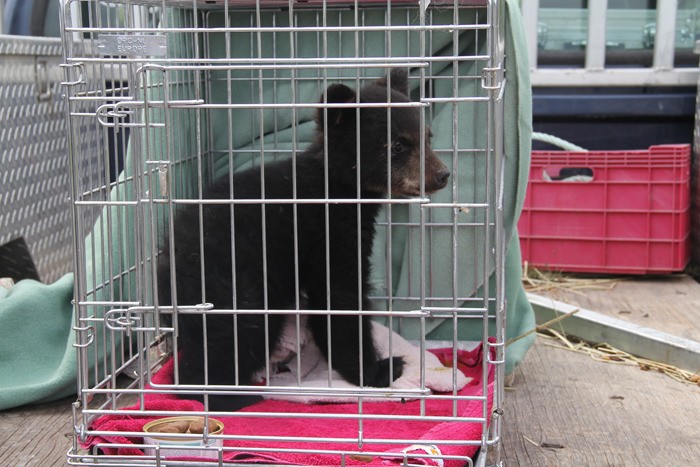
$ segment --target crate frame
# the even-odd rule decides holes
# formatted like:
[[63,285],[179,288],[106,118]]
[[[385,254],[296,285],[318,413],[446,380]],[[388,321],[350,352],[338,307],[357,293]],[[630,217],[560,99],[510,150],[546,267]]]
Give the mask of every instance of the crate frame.
[[[207,102],[211,81],[200,77],[212,71],[222,71],[230,82],[233,71],[246,66],[246,60],[225,59],[224,64],[206,56],[174,58],[161,56],[108,58],[100,54],[97,34],[172,35],[197,30],[203,37],[191,36],[197,50],[207,39],[206,21],[211,10],[198,10],[202,4],[185,2],[193,8],[192,24],[160,27],[148,25],[155,17],[167,17],[159,8],[165,2],[146,2],[127,11],[127,26],[81,27],[79,7],[93,2],[68,1],[63,4],[62,27],[65,50],[65,87],[69,104],[68,121],[74,124],[70,130],[74,225],[76,232],[93,231],[87,243],[76,234],[76,345],[79,364],[78,373],[79,399],[74,405],[75,442],[69,453],[69,462],[78,465],[99,465],[105,460],[139,464],[135,459],[81,453],[79,443],[96,434],[89,427],[99,416],[122,413],[116,409],[128,398],[142,399],[153,372],[164,361],[164,345],[153,276],[158,249],[159,205],[172,205],[174,198],[168,194],[178,192],[192,195],[171,172],[168,156],[178,147],[172,134],[165,136],[165,150],[154,150],[152,138],[160,131],[167,132],[178,112],[191,115],[195,128],[207,128],[211,110],[222,108],[230,113],[238,108],[231,103],[221,106]],[[481,344],[490,351],[482,366],[486,375],[491,367],[496,372],[492,413],[483,396],[482,439],[464,442],[482,447],[478,463],[484,463],[488,452],[499,450],[505,342],[504,327],[505,308],[503,267],[505,244],[498,196],[502,192],[503,122],[504,59],[503,55],[502,2],[489,1],[484,23],[471,26],[437,25],[432,29],[450,31],[455,38],[461,29],[488,30],[490,56],[477,58],[484,62],[482,75],[469,78],[478,81],[484,96],[433,98],[425,95],[425,80],[430,64],[426,57],[391,56],[372,59],[338,60],[336,66],[358,69],[415,66],[420,70],[420,105],[425,107],[446,102],[456,107],[478,102],[488,107],[489,123],[486,148],[474,150],[489,155],[487,202],[466,202],[455,195],[450,203],[431,202],[428,198],[380,200],[385,206],[420,205],[420,219],[415,225],[421,233],[421,242],[429,242],[432,211],[446,210],[452,213],[452,229],[462,228],[457,214],[481,209],[484,218],[478,224],[484,231],[481,271],[484,292],[471,306],[461,305],[472,298],[455,293],[450,307],[429,306],[430,280],[421,274],[421,296],[411,298],[419,305],[412,311],[393,310],[391,306],[384,312],[397,318],[452,317],[472,314],[484,329]],[[115,151],[101,156],[101,175],[82,181],[78,167],[85,156],[75,145],[81,138],[72,130],[80,119],[93,120],[105,131],[114,131],[116,137],[104,144],[131,148],[135,169],[127,161],[125,175],[114,181],[106,182],[110,167],[119,165]],[[247,65],[250,69],[319,67],[319,59],[305,63],[299,59],[266,61],[258,58]],[[123,257],[107,255],[111,264],[94,264],[100,236],[124,246]],[[197,149],[206,148],[194,159],[200,171],[202,158],[211,157],[206,141],[214,136],[210,132],[197,132]],[[177,79],[169,83],[169,76],[190,76],[195,85],[192,90],[180,88],[185,98],[173,98],[168,92],[179,92]],[[423,25],[427,9],[418,8],[421,24],[397,28],[416,31],[423,41],[431,28]],[[255,109],[284,107],[299,111],[320,105],[296,102],[292,104],[248,105]],[[273,31],[258,27],[235,27],[228,24],[222,29],[227,33],[259,34]],[[364,34],[372,28],[357,25],[336,27],[338,33]],[[122,374],[135,371],[138,378],[123,389],[117,381]],[[139,234],[129,246],[127,234],[117,226],[125,223]],[[487,290],[491,264],[495,268],[496,290]],[[114,270],[112,262],[119,263],[133,259],[131,268]],[[334,29],[321,25],[311,30],[320,37]],[[334,60],[322,65],[324,85],[334,81],[324,75]],[[454,290],[459,289],[455,259],[452,274]],[[473,58],[452,56],[442,60],[456,63]],[[227,22],[232,8],[225,2],[222,9]],[[390,302],[395,298],[391,293],[373,298]],[[417,343],[422,348],[427,347],[424,330]],[[330,2],[320,4],[323,12],[333,11]],[[421,263],[434,267],[421,250]],[[463,157],[458,146],[453,148],[454,157]],[[294,27],[274,29],[294,34]],[[456,338],[449,345],[456,350],[460,344]],[[458,242],[454,239],[452,247],[457,258]],[[391,230],[391,213],[384,222]],[[363,451],[346,450],[343,456]],[[99,218],[92,229],[91,216]],[[495,331],[487,331],[489,323],[495,325]],[[400,390],[392,392],[394,398],[401,396]],[[372,393],[365,389],[355,395]],[[260,7],[253,14],[264,14]],[[297,138],[292,137],[294,152]]]

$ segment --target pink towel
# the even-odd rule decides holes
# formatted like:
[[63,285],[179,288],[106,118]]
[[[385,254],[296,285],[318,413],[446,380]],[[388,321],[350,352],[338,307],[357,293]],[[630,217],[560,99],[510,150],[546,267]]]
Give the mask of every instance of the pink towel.
[[[307,413],[358,414],[358,404],[303,404],[287,401],[265,400],[241,410],[245,412],[278,413],[280,417],[218,417],[225,425],[225,435],[319,438],[356,438],[358,434],[358,420],[329,419],[285,418],[284,413]],[[414,445],[395,443],[364,445],[362,451],[392,453],[407,452],[412,463],[449,467],[463,465],[463,461],[451,460],[422,459],[411,457],[411,453],[426,454],[427,445],[436,445],[442,456],[473,456],[478,446],[439,444],[431,440],[481,440],[482,432],[481,423],[386,420],[364,419],[363,424],[364,439],[415,440]],[[246,448],[244,451],[224,452],[224,459],[229,462],[270,463],[301,465],[340,465],[340,456],[333,454],[273,451],[262,452],[255,449],[263,448],[323,450],[358,450],[357,443],[304,442],[225,440],[224,447]],[[142,443],[142,438],[121,436],[118,432],[140,432],[147,421],[163,417],[104,415],[93,424],[90,431],[115,432],[89,437],[83,447],[89,449],[97,445],[104,454],[143,456],[143,452],[135,447],[109,447],[111,443],[128,445]],[[481,379],[482,361],[481,347],[471,351],[458,351],[458,368],[473,380],[458,393],[463,396],[483,396]],[[146,393],[145,398],[145,411],[203,411],[203,405],[196,401],[180,399],[173,395]],[[406,415],[420,415],[420,401],[403,402],[367,402],[363,404],[363,414]],[[401,465],[402,458],[377,456],[347,456],[347,465]],[[431,400],[425,402],[425,413],[429,416],[453,416],[453,402],[449,400]],[[480,417],[484,415],[481,401],[461,401],[457,405],[457,417]],[[171,359],[153,378],[153,384],[170,384],[173,379],[173,364]],[[446,365],[452,362],[452,349],[441,349],[433,351]],[[493,392],[493,367],[490,366],[487,398],[490,414]],[[138,410],[138,405],[126,409]]]

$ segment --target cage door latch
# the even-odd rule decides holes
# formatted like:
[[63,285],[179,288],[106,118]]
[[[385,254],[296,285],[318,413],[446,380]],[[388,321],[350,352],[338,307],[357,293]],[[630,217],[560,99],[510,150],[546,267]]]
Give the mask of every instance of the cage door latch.
[[143,329],[141,315],[146,311],[153,310],[153,307],[134,306],[127,308],[117,308],[107,311],[104,316],[104,322],[106,327],[113,331],[126,332],[127,336],[130,336],[132,330],[139,330]]

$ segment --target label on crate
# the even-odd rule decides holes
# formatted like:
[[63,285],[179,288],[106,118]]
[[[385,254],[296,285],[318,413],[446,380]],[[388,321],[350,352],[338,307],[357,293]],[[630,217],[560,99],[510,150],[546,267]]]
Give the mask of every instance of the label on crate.
[[167,51],[167,43],[165,35],[104,35],[100,34],[98,38],[98,48],[101,55],[124,56],[130,57],[135,56],[164,56]]

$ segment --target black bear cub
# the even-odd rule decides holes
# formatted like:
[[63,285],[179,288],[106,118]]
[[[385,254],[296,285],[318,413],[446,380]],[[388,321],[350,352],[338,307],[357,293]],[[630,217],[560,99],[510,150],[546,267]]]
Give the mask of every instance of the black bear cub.
[[[283,328],[291,315],[282,311],[299,308],[313,310],[346,310],[348,314],[308,314],[306,320],[311,337],[335,370],[350,383],[383,388],[402,374],[403,359],[379,359],[371,334],[370,317],[350,313],[369,309],[369,262],[380,204],[346,202],[353,199],[380,199],[388,196],[419,196],[422,182],[428,194],[445,187],[450,174],[429,145],[430,133],[424,134],[424,181],[420,177],[420,113],[416,107],[391,107],[389,133],[387,107],[360,107],[349,105],[358,102],[355,91],[342,84],[329,85],[324,101],[346,105],[317,110],[317,134],[310,148],[295,158],[268,164],[233,174],[231,188],[228,175],[217,180],[204,191],[203,199],[270,200],[265,203],[202,205],[203,235],[200,239],[200,207],[187,204],[174,218],[175,239],[167,240],[159,258],[158,284],[160,305],[172,303],[171,275],[175,278],[178,307],[191,307],[178,312],[179,385],[253,385],[253,375],[266,367],[269,358],[278,348]],[[399,70],[360,89],[359,103],[386,103],[389,91],[392,103],[409,103],[407,71]],[[256,396],[211,393],[208,406],[213,410],[236,410],[260,399]],[[203,303],[212,303],[216,312],[203,314],[191,306]],[[170,252],[174,252],[175,275],[170,272]],[[257,313],[235,313],[231,310],[261,310]],[[298,203],[283,202],[292,199],[308,200]],[[264,310],[278,310],[265,315]]]

